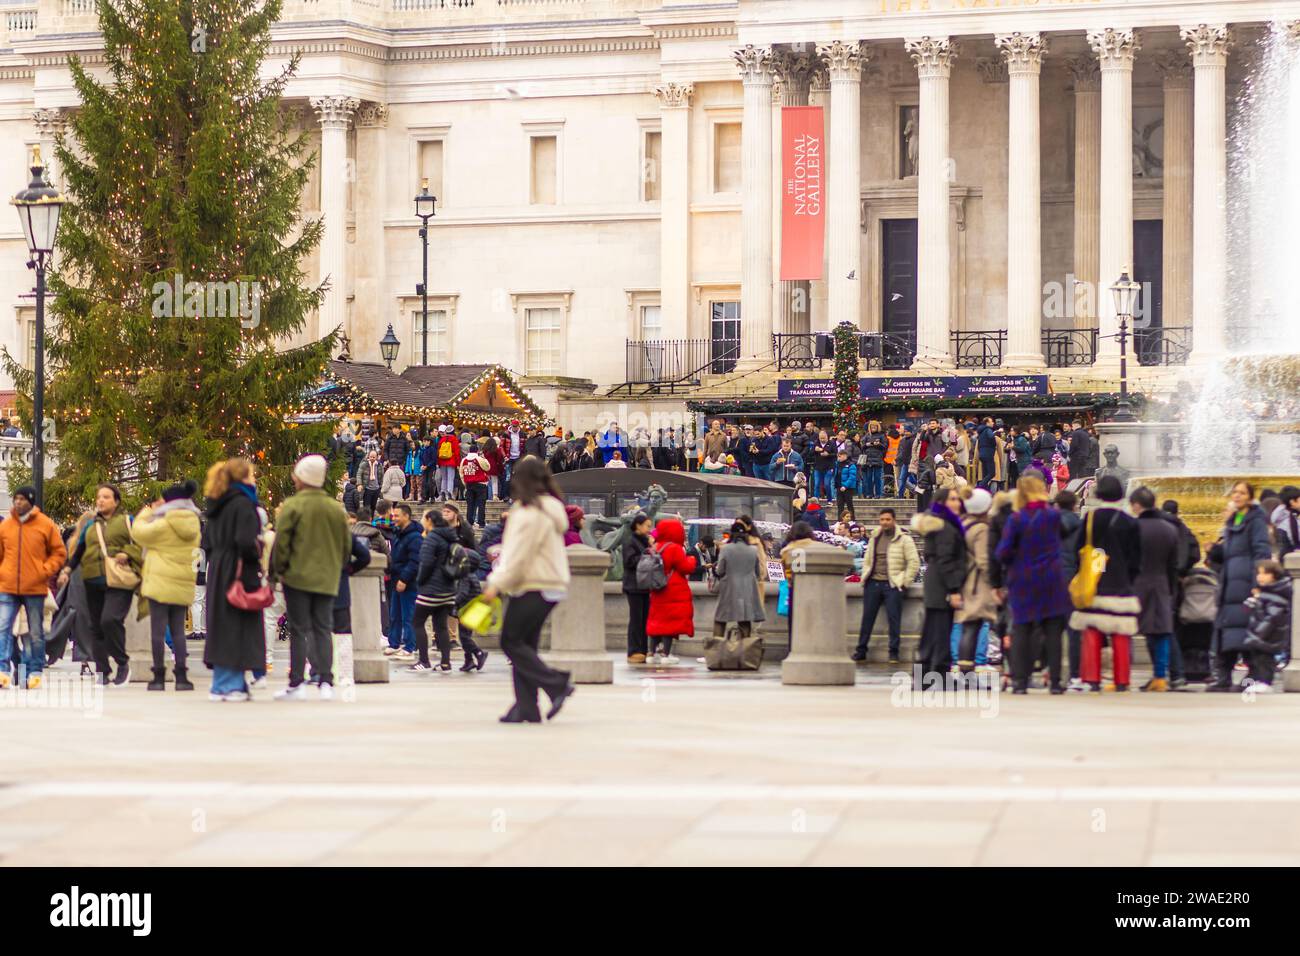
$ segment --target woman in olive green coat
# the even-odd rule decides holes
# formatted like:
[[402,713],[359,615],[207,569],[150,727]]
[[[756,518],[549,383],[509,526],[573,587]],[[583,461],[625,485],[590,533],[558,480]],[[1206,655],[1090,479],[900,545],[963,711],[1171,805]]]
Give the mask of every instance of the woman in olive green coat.
[[94,520],[86,523],[79,537],[72,557],[60,575],[60,587],[73,571],[80,566],[86,589],[87,602],[99,683],[106,684],[110,682],[110,659],[117,664],[117,672],[111,678],[114,685],[125,685],[130,679],[129,661],[126,649],[124,620],[130,609],[134,588],[109,586],[105,570],[106,560],[116,562],[122,570],[129,569],[138,575],[141,567],[141,549],[132,539],[129,523],[121,508],[120,493],[115,486],[104,484],[97,489]]
[[140,593],[149,603],[153,674],[148,690],[165,690],[165,637],[169,628],[175,659],[176,690],[193,690],[194,686],[188,679],[184,621],[186,609],[194,600],[198,549],[201,531],[200,514],[192,499],[197,490],[196,482],[188,481],[166,488],[161,500],[141,510],[131,528],[134,540],[145,548]]

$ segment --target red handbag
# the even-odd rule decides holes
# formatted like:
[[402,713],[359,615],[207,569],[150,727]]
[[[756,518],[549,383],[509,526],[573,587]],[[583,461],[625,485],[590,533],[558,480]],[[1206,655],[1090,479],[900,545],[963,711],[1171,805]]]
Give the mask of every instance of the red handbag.
[[247,590],[242,582],[242,559],[238,562],[236,575],[234,580],[227,590],[226,599],[230,605],[244,611],[260,611],[272,605],[274,601],[274,593],[273,588],[259,577],[260,585],[252,591]]

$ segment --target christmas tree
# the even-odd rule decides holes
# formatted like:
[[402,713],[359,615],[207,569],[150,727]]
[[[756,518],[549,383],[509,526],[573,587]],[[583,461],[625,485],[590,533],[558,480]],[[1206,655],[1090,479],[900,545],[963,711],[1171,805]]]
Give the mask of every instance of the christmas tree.
[[[327,426],[296,427],[287,419],[322,376],[337,333],[298,349],[279,350],[319,306],[325,288],[307,284],[300,264],[320,239],[321,223],[300,220],[300,200],[312,161],[279,103],[298,58],[268,81],[259,75],[281,7],[279,0],[119,0],[97,4],[108,77],[101,83],[73,56],[69,67],[82,104],[56,149],[67,201],[59,231],[57,267],[50,280],[52,324],[46,341],[51,373],[46,405],[57,439],[58,469],[46,487],[47,510],[66,517],[88,504],[99,481],[120,482],[133,502],[184,476],[200,480],[210,463],[234,454],[254,458],[264,492],[274,501],[288,490],[288,472],[298,455],[325,447]],[[20,389],[30,394],[31,378],[6,355],[6,364]]]

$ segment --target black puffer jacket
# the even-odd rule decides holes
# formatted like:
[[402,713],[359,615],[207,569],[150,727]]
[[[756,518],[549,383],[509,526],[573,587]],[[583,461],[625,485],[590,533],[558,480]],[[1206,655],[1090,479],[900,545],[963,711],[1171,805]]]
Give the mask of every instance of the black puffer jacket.
[[1240,650],[1246,637],[1250,611],[1245,603],[1255,585],[1255,567],[1258,562],[1272,558],[1267,519],[1259,505],[1251,504],[1238,525],[1231,517],[1224,528],[1222,542],[1211,547],[1211,560],[1222,565],[1219,578],[1219,611],[1216,623],[1215,651]]
[[888,443],[884,433],[867,433],[863,435],[861,446],[861,454],[864,459],[863,464],[867,467],[878,467],[883,465]]
[[419,569],[417,576],[418,593],[421,597],[447,600],[455,595],[456,583],[447,573],[446,564],[451,545],[458,542],[455,530],[449,527],[436,527],[424,534],[420,550]]
[[923,537],[925,568],[923,584],[924,608],[938,610],[950,607],[948,596],[961,593],[967,570],[967,551],[963,531],[954,523],[930,512],[914,515],[912,529]]
[[637,587],[636,578],[636,569],[640,558],[650,546],[650,541],[645,537],[630,533],[628,537],[623,543],[621,557],[623,565],[622,590],[626,593],[635,593],[640,594],[649,593]]

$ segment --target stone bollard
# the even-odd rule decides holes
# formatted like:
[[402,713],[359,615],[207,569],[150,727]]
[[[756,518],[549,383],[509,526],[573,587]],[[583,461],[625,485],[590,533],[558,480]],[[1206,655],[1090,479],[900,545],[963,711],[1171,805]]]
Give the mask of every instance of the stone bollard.
[[1283,672],[1283,690],[1287,692],[1300,692],[1300,552],[1294,551],[1287,554],[1284,559],[1284,567],[1292,578],[1293,590],[1293,598],[1290,643],[1291,650],[1290,659]]
[[[137,620],[140,599],[138,593],[132,600],[125,622],[125,644],[131,670],[131,683],[146,683],[152,680],[152,668],[153,664],[150,617]],[[172,654],[164,653],[165,681],[174,682],[174,676]],[[195,680],[194,655],[189,655],[188,668],[190,681]],[[202,667],[202,645],[195,642],[199,649],[196,662]],[[171,636],[173,641],[185,641],[185,634]],[[110,663],[115,672],[116,663]]]
[[793,576],[791,649],[782,664],[782,683],[797,685],[851,685],[855,683],[856,668],[848,653],[846,639],[846,599],[844,578],[852,569],[852,558],[846,550],[811,540],[790,553]]
[[571,579],[567,597],[557,605],[550,615],[550,649],[544,656],[547,663],[559,669],[570,671],[575,684],[612,684],[613,674],[613,660],[605,645],[604,576],[611,563],[611,556],[603,551],[579,544],[566,547]]
[[356,683],[374,683],[389,682],[389,659],[381,653],[386,642],[382,634],[380,611],[380,592],[388,562],[388,556],[371,551],[371,563],[350,578],[351,614],[353,637],[353,676]]

